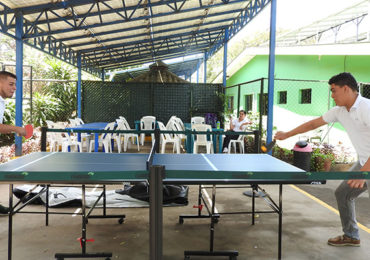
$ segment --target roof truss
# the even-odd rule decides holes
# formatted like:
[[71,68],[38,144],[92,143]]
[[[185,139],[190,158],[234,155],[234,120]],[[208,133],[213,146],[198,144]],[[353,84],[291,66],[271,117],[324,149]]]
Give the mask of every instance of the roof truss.
[[[61,59],[73,65],[77,65],[77,55],[81,55],[83,69],[95,74],[108,69],[142,64],[147,62],[192,54],[208,52],[208,58],[219,49],[268,4],[271,0],[103,0],[72,0],[53,3],[46,3],[42,0],[33,0],[29,6],[24,6],[18,1],[0,1],[0,28],[2,32],[14,38],[15,34],[15,15],[22,15],[24,19],[23,36],[25,43]],[[225,40],[225,32],[227,28],[229,32]]]

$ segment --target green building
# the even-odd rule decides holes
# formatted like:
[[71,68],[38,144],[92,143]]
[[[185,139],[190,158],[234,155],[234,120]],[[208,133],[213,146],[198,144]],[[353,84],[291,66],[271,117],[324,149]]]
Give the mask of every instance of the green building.
[[[323,113],[334,104],[330,97],[329,87],[327,83],[330,77],[344,71],[351,72],[358,82],[370,82],[370,55],[366,56],[354,55],[350,56],[346,55],[277,55],[275,62],[275,81],[274,104],[280,107],[302,115],[317,116]],[[240,85],[240,95],[239,106],[244,109],[260,112],[259,105],[259,99],[261,84],[263,84],[264,93],[268,93],[267,92],[268,55],[257,55],[227,80],[227,86],[231,86],[246,82],[253,81],[257,79],[265,78],[266,79],[246,84]],[[230,110],[237,111],[238,99],[238,87],[235,87],[226,89],[226,95],[229,99],[228,105]],[[370,86],[365,83],[361,83],[361,94],[370,98]],[[262,107],[262,113],[266,115],[266,94],[264,96],[261,101],[264,103]]]

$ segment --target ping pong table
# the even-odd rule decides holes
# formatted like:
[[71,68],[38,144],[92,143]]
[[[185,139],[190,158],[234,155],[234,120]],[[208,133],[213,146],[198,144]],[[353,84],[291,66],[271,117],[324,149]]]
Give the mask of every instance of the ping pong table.
[[[279,210],[278,258],[281,259],[282,209],[282,190],[283,184],[310,184],[318,180],[331,179],[369,179],[368,174],[360,172],[332,173],[326,173],[304,172],[300,169],[266,154],[154,154],[158,146],[152,148],[151,154],[117,154],[95,153],[55,153],[39,152],[21,157],[4,164],[0,165],[0,182],[10,183],[9,194],[11,193],[14,183],[42,183],[83,184],[109,184],[120,183],[124,181],[149,181],[150,187],[150,248],[150,259],[158,260],[162,258],[162,187],[163,183],[182,184],[279,184],[279,201],[277,206]],[[224,255],[235,260],[239,252],[235,251],[217,251],[213,250],[214,224],[214,219],[211,215],[211,239],[210,250],[202,251],[184,251],[185,259],[193,255],[204,255],[213,256]],[[79,257],[105,257],[109,258],[112,253],[86,253],[86,228],[85,225],[82,229],[82,238],[81,243],[84,249]],[[9,216],[9,232],[8,259],[11,259],[11,244],[12,220]],[[57,259],[71,258],[77,254],[54,254]],[[9,205],[12,209],[12,195],[10,195]],[[83,219],[86,214],[82,214]]]

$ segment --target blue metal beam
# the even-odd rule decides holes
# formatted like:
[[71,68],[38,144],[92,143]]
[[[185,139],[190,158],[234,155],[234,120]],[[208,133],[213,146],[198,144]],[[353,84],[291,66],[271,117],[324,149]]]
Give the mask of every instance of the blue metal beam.
[[[23,108],[22,104],[23,100],[23,39],[22,41],[23,33],[23,16],[20,12],[16,14],[16,30],[15,34],[16,40],[16,74],[17,78],[16,85],[16,96],[15,125],[21,127],[23,126],[23,114],[22,112]],[[22,137],[17,135],[15,137],[15,156],[22,156]]]
[[[53,35],[59,32],[67,32],[104,26],[109,26],[110,22],[104,22],[104,15],[113,14],[119,15],[118,19],[112,22],[117,24],[153,18],[171,16],[175,14],[184,14],[225,5],[234,5],[234,10],[197,16],[203,18],[217,17],[224,14],[240,12],[239,16],[235,18],[229,26],[229,39],[237,32],[265,6],[271,0],[254,0],[250,1],[244,0],[226,0],[208,5],[201,0],[197,6],[188,9],[185,0],[175,0],[152,2],[137,1],[131,6],[125,6],[125,1],[122,1],[122,8],[113,8],[108,1],[88,0],[72,0],[21,8],[26,14],[37,13],[36,19],[31,22],[24,19],[24,32],[28,33],[27,37],[31,37],[24,43],[57,57],[75,66],[77,65],[77,51],[81,51],[81,68],[100,76],[102,68],[106,68],[111,65],[120,64],[124,65],[133,64],[132,57],[138,58],[137,63],[148,59],[145,55],[158,57],[181,56],[185,54],[202,52],[207,48],[210,56],[223,45],[225,36],[220,31],[210,37],[211,32],[200,31],[190,36],[180,35],[177,40],[172,40],[174,36],[165,37],[159,41],[155,38],[156,32],[153,33],[152,45],[130,42],[136,45],[129,49],[122,49],[121,54],[115,55],[117,51],[101,44],[98,48],[90,48],[89,51],[94,52],[86,55],[85,49],[81,50],[75,50],[70,46],[66,46],[63,42],[63,38],[56,39]],[[14,11],[0,3],[4,7],[0,14],[0,21],[1,31],[14,38],[9,31],[9,28],[14,28]],[[134,13],[146,8],[150,10],[154,7],[165,6],[166,13],[153,14],[152,11],[143,16]],[[65,31],[53,30],[54,22],[64,22],[69,27]],[[87,17],[95,17],[99,18],[101,22],[91,25],[85,25],[84,22]],[[73,11],[75,7],[85,5],[85,14],[78,14]],[[173,21],[179,23],[197,19],[196,16]],[[64,16],[60,9],[66,9],[72,12],[72,16]],[[240,11],[240,3],[248,3],[247,7]],[[200,24],[197,29],[216,22]],[[169,35],[171,30],[160,30]],[[104,31],[102,35],[108,35],[112,32]],[[152,28],[162,25],[153,23]],[[109,65],[105,63],[106,58],[110,60]],[[103,57],[97,53],[104,51]],[[132,31],[127,32],[134,32],[133,26],[129,26]],[[116,48],[122,47],[122,43],[118,46],[112,46]],[[204,42],[208,43],[208,46],[203,46]],[[190,47],[182,49],[178,47]],[[188,37],[188,41],[183,39]],[[176,50],[181,51],[176,54]],[[173,49],[173,46],[179,45]],[[71,45],[77,47],[80,45]]]
[[[56,11],[57,10],[66,9],[69,7],[75,7],[90,4],[94,2],[100,2],[108,6],[108,2],[111,0],[70,0],[66,1],[55,1],[50,3],[37,5],[33,5],[14,9],[16,11],[20,11],[25,14],[31,14],[38,13],[44,10],[52,10]],[[128,6],[124,6],[121,8],[117,8],[117,13],[131,11],[138,9],[145,8],[146,4],[145,3],[141,4],[144,1],[140,0],[137,5]],[[152,4],[155,6],[162,6],[167,3],[183,3],[185,0],[162,0]],[[216,4],[217,7],[222,4]],[[176,13],[177,11],[172,12]],[[226,3],[221,3],[224,4]]]
[[82,80],[81,65],[81,55],[79,52],[77,55],[77,65],[78,73],[77,90],[77,114],[80,119],[82,115],[82,108],[81,103],[82,105],[81,98],[81,92],[82,90],[81,85]]
[[[140,37],[147,36],[148,34],[146,31],[145,33],[131,34],[123,36],[117,37],[111,37],[107,39],[103,40],[99,40],[99,43],[106,43],[114,41],[123,40]],[[197,28],[200,26],[197,24],[192,24],[194,25],[183,26],[166,29],[153,32],[153,36],[163,34],[163,33],[176,32],[182,30]],[[208,27],[202,30],[199,30],[199,33],[210,32],[215,31],[219,31],[226,28],[228,26],[216,26],[212,27]],[[75,44],[71,44],[68,46],[72,48],[84,46],[93,44],[89,41],[87,42],[77,43]],[[217,25],[221,22],[218,21],[214,21],[202,24],[202,26]],[[233,17],[229,19],[224,19],[223,22],[233,21]],[[185,35],[194,34],[193,30],[192,32],[183,33],[183,35]],[[122,30],[118,32],[120,33],[126,31],[133,31],[130,29],[126,30]],[[167,37],[157,37],[159,38],[169,38]],[[61,39],[61,40],[65,41],[65,39]],[[81,36],[78,37],[81,39]],[[157,38],[153,39],[157,40]]]
[[[116,58],[115,63],[118,63],[120,58],[124,58],[129,61],[133,59],[131,58],[138,55],[146,55],[144,54],[150,55],[150,53],[149,48],[145,48],[141,45],[137,45],[132,47],[132,50],[128,53],[125,49],[117,50],[110,50],[115,53],[114,54]],[[202,43],[197,46],[193,46],[185,47],[181,46],[173,45],[172,44],[170,49],[164,48],[158,48],[157,47],[156,52],[160,52],[167,51],[169,55],[173,53],[173,52],[179,48],[187,49],[192,52],[194,52],[194,50],[198,50],[198,51],[208,47],[207,43]],[[102,53],[99,53],[99,57],[95,57],[94,61],[93,61],[92,65],[98,65],[102,63],[103,62],[107,62],[112,61],[108,58],[104,58],[107,56],[103,55],[100,55]],[[139,49],[141,50],[139,53]]]
[[[75,30],[74,26],[71,22],[66,21],[71,28],[64,29],[47,32],[35,32],[25,35],[25,38],[31,38],[49,35],[50,34],[56,35],[57,34],[69,32],[71,31],[71,29]],[[145,29],[148,27],[145,25],[138,26],[131,26],[127,29],[109,30],[104,30],[104,32],[94,33],[95,36],[101,36],[114,33],[118,33],[134,31],[139,30]],[[101,24],[101,23],[94,24],[83,26],[81,26],[77,29],[81,30],[86,30],[95,28],[103,26],[107,27],[108,26],[118,24],[122,24],[121,19],[116,21],[112,21]],[[214,13],[207,15],[207,18],[213,18],[219,16],[240,12],[244,9],[235,9],[226,11]],[[182,23],[193,20],[204,19],[204,16],[194,16],[192,17],[183,18],[172,22],[172,24],[177,23]],[[148,16],[142,16],[132,19],[132,21],[145,20],[152,18],[157,18],[166,16],[165,14],[161,13],[156,15],[153,13],[152,17]],[[48,23],[59,22],[64,19],[61,16],[52,20],[46,21],[38,21],[37,25],[43,25]],[[81,35],[72,37],[60,38],[64,41],[67,41],[80,39]],[[167,22],[153,23],[153,27],[163,26],[169,23]],[[230,21],[234,19],[228,19],[223,21],[221,22]],[[173,15],[173,13],[169,13],[168,15]]]
[[[209,46],[206,44],[202,46],[198,46],[200,47],[196,49],[188,48],[183,48],[181,47],[172,49],[169,53],[167,50],[165,50],[156,52],[156,56],[159,57],[162,55],[167,56],[167,55],[176,53],[178,54],[185,53],[189,54],[188,53],[187,51],[191,50],[192,51],[198,51],[198,53],[201,53]],[[136,60],[148,57],[148,55],[142,54],[139,53],[139,54],[131,56],[130,55],[130,59],[125,58],[125,57],[119,58],[118,57],[117,62],[121,62],[133,60]],[[96,64],[101,67],[106,67],[107,64],[110,64],[110,61],[108,60]],[[180,56],[182,55],[177,55]]]
[[[240,14],[237,18],[235,18],[233,23],[228,27],[229,31],[228,38],[227,40],[229,40],[238,32],[251,20],[258,14],[263,10],[263,8],[272,0],[251,0],[249,4]],[[224,35],[220,36],[217,42],[212,46],[211,47],[208,52],[210,57],[211,56],[215,53],[222,47],[224,42],[223,36]]]
[[[136,5],[125,7],[124,5],[122,8],[114,8],[109,6],[107,2],[101,2],[109,9],[102,11],[94,12],[90,12],[89,17],[107,15],[115,13],[122,17],[122,20],[111,21],[111,22],[102,24],[98,23],[93,25],[83,26],[75,24],[74,23],[77,17],[60,16],[55,10],[60,9],[60,8],[55,9],[51,7],[38,9],[36,5],[34,13],[47,12],[51,12],[58,18],[49,19],[49,21],[43,20],[39,21],[38,25],[43,25],[48,23],[59,22],[64,21],[65,22],[74,29],[86,29],[110,25],[119,24],[123,22],[129,22],[134,21],[145,20],[150,18],[150,16],[144,16],[132,17],[134,12],[138,9],[143,9],[147,7],[147,4],[140,5],[141,1]],[[167,12],[166,13],[162,12],[157,14],[153,14],[152,18],[156,18],[175,14],[180,13],[190,13],[198,10],[202,10],[220,6],[225,5],[225,3],[218,3],[214,4],[206,5],[201,5],[197,7],[175,11]],[[228,6],[231,6],[235,4],[240,4],[241,2],[245,2],[245,0],[233,0],[228,3]],[[164,1],[154,3],[150,3],[152,7],[161,6],[165,5]],[[71,3],[68,7],[72,8],[77,5]],[[61,31],[53,31],[52,34],[61,33]],[[94,1],[86,1],[88,2],[83,4],[90,4]],[[127,13],[128,11],[133,11],[129,16]],[[6,11],[2,11],[0,14],[1,15]],[[81,15],[82,18],[87,13]],[[10,14],[14,11],[10,10]],[[213,17],[212,13],[209,17]]]
[[229,32],[227,28],[225,29],[225,33],[224,40],[225,40],[224,44],[224,48],[223,65],[223,86],[226,87],[227,71],[227,59],[228,43],[228,36]]
[[[36,5],[32,5],[24,7],[14,9],[14,12],[21,12],[25,15],[29,14],[33,14],[41,12],[44,10],[53,10],[66,9],[69,7],[75,7],[83,5],[90,4],[96,0],[69,0],[67,1],[52,1],[51,3]],[[110,0],[99,0],[100,2],[107,1],[107,2]]]
[[[152,61],[151,58],[147,57],[145,58],[127,62],[124,62],[116,64],[104,66],[105,69],[108,70],[120,69],[125,66],[127,67],[130,66],[134,66],[150,62]],[[161,60],[175,58],[181,57],[179,54],[175,53],[171,54],[163,55],[159,56],[157,55],[158,60]],[[199,51],[187,53],[188,55],[192,55],[199,54],[204,52],[204,50],[201,52],[197,52]]]
[[[132,53],[134,49],[140,46],[144,48],[149,48],[149,44],[147,40],[142,40],[116,44],[111,45],[104,50],[100,48],[85,48],[80,51],[87,56],[103,54],[107,51],[118,51],[122,50],[122,51],[126,49]],[[172,39],[168,42],[172,46],[176,45],[184,47],[186,45],[192,40],[192,36],[189,36],[189,32],[184,32],[186,33],[174,34],[170,36],[158,37],[156,40],[155,45],[162,45],[171,37]],[[218,36],[223,32],[219,31],[210,33],[207,31],[199,31],[204,34],[203,37],[207,39],[206,43],[210,45],[216,41]],[[129,57],[128,53],[125,54]]]
[[207,66],[208,54],[206,50],[204,53],[204,83],[207,83]]
[[103,81],[104,83],[105,79],[105,70],[103,67],[101,75],[102,82]]
[[270,143],[272,141],[273,119],[273,115],[274,93],[274,84],[275,62],[275,54],[276,32],[276,11],[277,5],[276,0],[271,0],[271,6],[270,29],[269,52],[269,58],[268,81],[268,98],[267,131],[267,143]]
[[[51,36],[46,37],[40,37],[32,39],[24,40],[23,39],[23,43],[26,44],[43,52],[49,54],[66,62],[76,67],[75,51],[61,42],[60,40],[55,38]],[[9,28],[15,28],[13,24],[15,20],[14,10],[11,9],[2,3],[0,4],[4,9],[0,16],[0,31],[10,37],[16,40],[16,36],[10,32]],[[24,31],[27,31],[32,24],[32,23],[23,18],[23,24],[22,33],[24,37]],[[92,74],[98,75],[101,74],[93,68],[88,68],[83,66],[84,70]],[[41,31],[41,29],[36,27],[36,30]],[[82,62],[84,66],[87,62]]]

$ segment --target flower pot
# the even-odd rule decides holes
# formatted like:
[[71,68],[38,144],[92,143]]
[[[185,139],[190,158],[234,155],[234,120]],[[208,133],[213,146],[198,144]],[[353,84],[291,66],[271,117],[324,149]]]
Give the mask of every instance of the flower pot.
[[324,172],[330,171],[332,162],[330,158],[316,157],[314,159],[314,166],[312,168],[318,172]]

